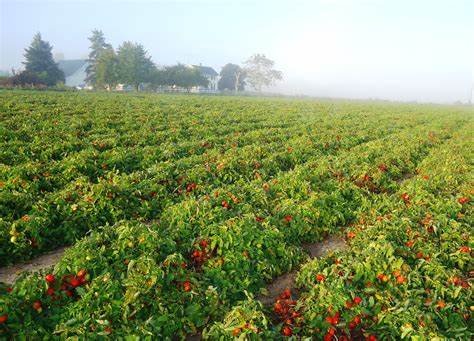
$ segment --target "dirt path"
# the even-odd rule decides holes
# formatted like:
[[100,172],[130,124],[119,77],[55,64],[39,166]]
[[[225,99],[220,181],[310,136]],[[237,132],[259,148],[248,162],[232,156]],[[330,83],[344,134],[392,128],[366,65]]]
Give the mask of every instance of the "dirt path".
[[[280,294],[287,288],[291,290],[293,297],[297,298],[300,294],[295,286],[295,281],[297,270],[288,273],[286,273],[276,278],[270,283],[267,285],[266,289],[268,294],[258,296],[257,299],[261,301],[263,305],[268,306],[272,305]],[[322,257],[330,252],[334,251],[341,250],[347,247],[344,240],[341,237],[331,236],[320,242],[314,243],[310,243],[302,245],[303,249],[308,253],[311,259]]]
[[62,256],[66,248],[63,247],[40,256],[39,257],[26,262],[0,268],[0,282],[8,283],[9,284],[13,284],[18,276],[23,272],[26,271],[32,272],[47,268],[56,264]]

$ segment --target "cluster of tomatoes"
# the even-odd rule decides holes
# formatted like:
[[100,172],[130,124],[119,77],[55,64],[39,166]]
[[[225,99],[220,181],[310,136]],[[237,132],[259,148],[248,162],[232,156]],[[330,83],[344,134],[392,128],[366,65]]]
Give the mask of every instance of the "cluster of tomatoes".
[[[325,319],[325,320],[330,326],[324,336],[325,341],[339,340],[343,340],[362,339],[363,337],[360,329],[358,329],[362,322],[362,315],[356,315],[349,321],[348,325],[350,333],[349,335],[343,330],[338,328],[341,318],[340,312],[334,312],[330,307],[328,310],[328,314]],[[359,305],[364,301],[360,296],[355,296],[354,298],[345,302],[345,307],[349,310]],[[365,338],[366,340],[375,341],[377,340],[376,336],[370,335]]]
[[[401,274],[401,272],[396,270],[396,271],[393,272],[393,275],[397,284],[402,284],[406,283],[407,280],[406,277]],[[380,273],[376,276],[379,281],[384,283],[389,281],[390,279],[390,277],[386,274]]]
[[209,259],[211,255],[211,250],[209,250],[209,241],[205,239],[203,239],[198,243],[199,247],[197,247],[192,251],[191,255],[191,259],[193,264],[195,268],[200,268],[205,262],[205,261]]
[[58,282],[53,274],[46,274],[45,278],[46,283],[47,281],[48,287],[45,293],[53,299],[58,299],[59,297],[57,293],[58,289],[63,292],[69,297],[74,297],[76,288],[85,285],[87,282],[87,271],[83,269],[78,271],[76,275],[72,274],[65,275],[62,277],[60,282]]
[[302,318],[301,313],[296,310],[296,301],[292,299],[290,289],[287,288],[280,294],[274,304],[273,310],[277,316],[279,320],[283,322],[283,326],[281,332],[281,334],[288,337],[293,335],[293,327],[302,325],[303,320],[303,316]]

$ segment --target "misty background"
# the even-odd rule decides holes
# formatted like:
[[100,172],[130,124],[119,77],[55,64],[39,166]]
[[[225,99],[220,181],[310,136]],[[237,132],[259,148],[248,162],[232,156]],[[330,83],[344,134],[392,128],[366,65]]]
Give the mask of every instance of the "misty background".
[[0,0],[0,70],[21,69],[24,51],[37,31],[54,46],[53,52],[63,54],[65,59],[86,58],[89,51],[89,37],[93,28],[102,29],[108,42],[115,47],[128,39],[143,44],[157,65],[168,65],[178,62],[213,66],[219,73],[221,67],[229,62],[239,64],[255,53],[264,53],[275,62],[275,68],[284,72],[284,80],[267,91],[296,95],[304,95],[324,97],[365,98],[444,103],[459,101],[468,102],[472,96],[474,61],[474,0],[431,1],[387,0],[240,1],[214,0],[179,1],[122,1],[104,0],[99,3],[87,0],[62,1],[28,0],[24,1]]

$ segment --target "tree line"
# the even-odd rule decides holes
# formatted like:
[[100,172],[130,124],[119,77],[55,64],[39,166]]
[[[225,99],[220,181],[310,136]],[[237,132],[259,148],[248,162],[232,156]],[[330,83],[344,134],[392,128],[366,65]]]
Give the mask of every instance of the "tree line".
[[[123,42],[116,50],[107,42],[102,31],[95,29],[88,39],[90,43],[90,50],[87,61],[86,76],[86,83],[96,89],[114,90],[119,83],[133,86],[136,91],[143,87],[152,90],[165,86],[179,87],[189,90],[194,87],[200,86],[205,87],[209,86],[209,81],[198,68],[191,67],[181,64],[159,67],[154,63],[143,45],[128,41]],[[28,84],[35,85],[53,86],[65,82],[65,76],[54,59],[52,53],[52,45],[42,39],[41,34],[37,33],[29,47],[25,49],[24,71],[14,73],[8,80],[9,85],[20,86]],[[245,61],[242,66],[236,64],[228,63],[221,69],[218,84],[218,90],[243,91],[247,85],[257,91],[261,91],[263,87],[269,86],[282,79],[282,73],[274,69],[274,62],[262,54],[255,54]]]

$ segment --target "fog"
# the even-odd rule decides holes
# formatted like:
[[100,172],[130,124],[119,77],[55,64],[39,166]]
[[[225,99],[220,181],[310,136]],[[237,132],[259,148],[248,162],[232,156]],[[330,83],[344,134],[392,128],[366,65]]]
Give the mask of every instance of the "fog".
[[257,1],[198,0],[194,1],[101,1],[99,5],[93,1],[22,1],[0,0],[0,70],[20,69],[24,51],[37,31],[54,46],[54,53],[63,53],[67,60],[87,57],[91,30],[97,28],[103,31],[108,41],[115,47],[127,40],[143,43],[156,64],[165,65],[179,62],[212,66],[219,72],[221,67],[228,62],[240,64],[253,53],[263,53],[275,62],[275,67],[283,72],[284,80],[265,91],[286,94],[325,97],[364,98],[427,102],[468,102],[472,95],[474,60],[474,4],[472,0],[421,1],[405,0],[369,0]]

